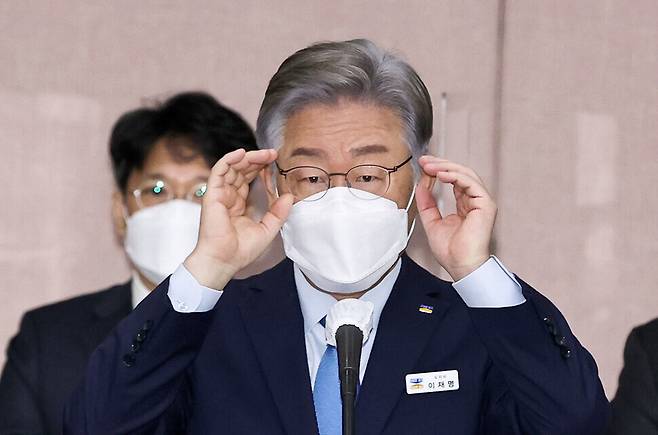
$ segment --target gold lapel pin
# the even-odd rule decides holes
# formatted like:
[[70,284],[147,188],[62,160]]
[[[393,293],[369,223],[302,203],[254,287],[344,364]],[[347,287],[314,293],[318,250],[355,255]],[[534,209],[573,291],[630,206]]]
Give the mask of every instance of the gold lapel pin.
[[419,307],[418,311],[427,314],[432,314],[433,310],[433,306],[432,306],[421,304]]

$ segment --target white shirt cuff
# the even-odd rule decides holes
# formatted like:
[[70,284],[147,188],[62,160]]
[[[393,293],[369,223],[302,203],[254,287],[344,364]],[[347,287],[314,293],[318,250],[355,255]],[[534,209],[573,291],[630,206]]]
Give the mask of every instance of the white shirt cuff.
[[473,308],[499,308],[516,306],[525,302],[521,287],[516,279],[503,265],[498,258],[492,255],[488,260],[477,269],[465,277],[453,283],[453,286],[467,306]]
[[187,269],[181,264],[170,278],[168,293],[169,298],[175,311],[183,313],[206,312],[213,309],[224,291],[218,291],[201,285]]

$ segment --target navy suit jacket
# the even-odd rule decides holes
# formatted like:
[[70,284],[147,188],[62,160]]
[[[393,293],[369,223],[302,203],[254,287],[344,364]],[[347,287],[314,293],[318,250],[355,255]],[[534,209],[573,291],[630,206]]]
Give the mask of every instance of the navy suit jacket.
[[[129,282],[114,287],[51,304],[32,310],[24,314],[18,334],[11,341],[7,349],[7,360],[0,378],[0,435],[54,435],[61,434],[64,407],[72,392],[81,381],[90,356],[94,350],[121,320],[132,311],[131,286]],[[160,420],[157,430],[151,431],[160,434],[183,433],[185,420],[183,403],[187,401],[188,390],[181,387],[179,397]]]
[[[496,309],[468,309],[449,283],[439,280],[404,256],[400,275],[383,310],[356,407],[357,434],[443,434],[450,435],[493,434],[509,435],[520,434],[595,434],[603,432],[610,411],[592,357],[576,340],[560,312],[534,289],[522,282],[526,302],[520,306]],[[75,392],[66,412],[66,431],[73,434],[149,433],[183,386],[191,391],[187,404],[188,434],[318,434],[305,347],[303,320],[290,261],[285,260],[271,270],[245,280],[230,282],[215,309],[206,313],[176,313],[167,297],[167,279],[120,324],[92,355],[83,385]],[[405,385],[405,374],[458,369],[460,389],[452,391],[407,395]],[[418,311],[421,304],[433,307],[431,314]]]
[[64,406],[70,395],[82,378],[90,355],[122,318],[129,314],[132,308],[130,282],[111,288],[37,308],[24,314],[19,331],[7,347],[7,357],[0,381],[0,434],[33,435],[53,435],[61,433]]
[[624,366],[619,377],[618,389],[612,404],[612,417],[608,435],[649,435],[658,434],[658,318],[633,329],[627,339],[624,354]]

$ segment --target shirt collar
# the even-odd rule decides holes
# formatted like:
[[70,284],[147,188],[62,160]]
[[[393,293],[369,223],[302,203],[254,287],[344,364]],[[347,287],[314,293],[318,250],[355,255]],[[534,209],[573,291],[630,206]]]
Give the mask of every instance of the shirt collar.
[[[305,334],[328,313],[331,308],[337,301],[330,295],[317,290],[310,285],[296,264],[294,266],[294,278],[297,289],[304,321],[304,330]],[[377,329],[378,323],[384,306],[390,294],[401,269],[401,259],[399,259],[394,267],[382,280],[379,284],[364,294],[360,299],[366,301],[371,301],[374,305],[373,320],[373,329]]]
[[144,284],[136,271],[133,271],[132,276],[131,284],[131,288],[132,308],[134,309],[141,301],[147,297],[150,292],[148,288]]

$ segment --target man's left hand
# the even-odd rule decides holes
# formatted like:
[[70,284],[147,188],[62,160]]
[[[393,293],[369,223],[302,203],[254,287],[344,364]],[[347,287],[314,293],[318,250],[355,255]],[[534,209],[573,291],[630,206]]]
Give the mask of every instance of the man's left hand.
[[[485,187],[481,179],[472,169],[450,161],[431,156],[423,156],[418,160],[423,172],[415,196],[421,221],[426,231],[430,247],[435,258],[455,281],[459,280],[474,271],[490,257],[490,243],[497,211],[497,206]],[[443,183],[452,184],[456,203],[456,213],[443,217],[431,192],[434,178]]]

